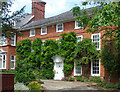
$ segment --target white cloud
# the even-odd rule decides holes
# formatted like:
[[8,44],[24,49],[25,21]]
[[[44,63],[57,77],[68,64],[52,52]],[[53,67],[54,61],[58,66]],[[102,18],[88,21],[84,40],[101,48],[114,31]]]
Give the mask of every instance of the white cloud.
[[[67,11],[73,8],[76,4],[78,5],[82,4],[79,2],[82,0],[42,0],[46,2],[45,11],[45,17],[49,17],[54,16]],[[32,5],[32,0],[15,0],[15,2],[11,8],[12,11],[20,10],[22,7],[26,5],[25,12],[27,13],[31,13],[32,9],[31,11],[32,7],[31,9]]]

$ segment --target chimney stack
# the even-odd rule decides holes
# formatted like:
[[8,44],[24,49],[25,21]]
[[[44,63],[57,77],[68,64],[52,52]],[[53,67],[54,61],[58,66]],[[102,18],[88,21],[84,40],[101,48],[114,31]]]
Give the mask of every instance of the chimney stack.
[[45,18],[45,4],[47,3],[41,0],[32,0],[32,15],[34,15],[33,21],[40,20]]

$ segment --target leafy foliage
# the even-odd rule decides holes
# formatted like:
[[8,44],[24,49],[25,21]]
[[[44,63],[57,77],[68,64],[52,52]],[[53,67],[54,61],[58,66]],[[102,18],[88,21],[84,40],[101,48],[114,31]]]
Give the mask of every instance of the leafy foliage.
[[70,75],[74,65],[74,60],[73,62],[74,58],[73,55],[74,57],[74,53],[76,46],[76,39],[77,41],[76,34],[73,32],[71,32],[67,34],[65,33],[61,35],[62,37],[62,39],[60,39],[61,44],[60,42],[59,47],[59,53],[60,51],[59,56],[60,54],[63,58],[64,56],[64,67],[63,71],[66,76]]
[[28,88],[29,86],[30,90],[42,90],[42,88],[40,84],[36,81],[31,81],[33,82],[29,83]]
[[16,47],[17,56],[17,60],[16,64],[17,62],[17,67],[15,68],[16,72],[15,75],[16,79],[18,82],[22,82],[26,85],[28,85],[29,82],[35,79],[35,77],[32,71],[33,71],[32,68],[33,70],[32,65],[33,64],[28,61],[26,61],[26,57],[27,59],[31,52],[31,41],[28,39],[25,40],[23,40],[19,42],[18,43]]
[[36,68],[40,68],[41,62],[41,48],[42,42],[40,38],[36,38],[36,40],[34,40],[31,47],[33,49],[33,53],[32,51],[31,53],[27,59],[25,60],[31,62],[33,66],[33,68],[38,67]]
[[81,41],[77,43],[77,48],[75,52],[75,55],[74,55],[76,59],[75,62],[76,60],[76,64],[80,65],[84,65],[89,64],[89,62],[93,61],[94,59],[98,57],[99,52],[97,51],[95,46],[92,42],[90,38],[86,38]]
[[112,77],[112,74],[116,74],[114,73],[119,74],[120,72],[120,68],[119,70],[120,64],[120,58],[119,60],[120,54],[120,39],[119,41],[118,39],[116,44],[116,40],[112,39],[114,40],[110,40],[108,43],[108,40],[104,46],[104,48],[103,48],[101,53],[102,63],[107,71],[109,71],[110,77]]
[[[2,33],[6,35],[8,38],[14,35],[12,34],[15,33],[18,35],[21,35],[19,31],[16,31],[18,30],[14,27],[15,21],[17,21],[22,15],[23,17],[24,12],[24,8],[26,7],[24,7],[19,11],[13,12],[13,14],[10,10],[9,8],[12,6],[13,2],[12,1],[8,1],[6,2],[2,2],[0,3],[1,5],[1,10],[0,14],[1,18],[0,16],[1,20],[2,20],[0,25],[2,26],[1,30],[2,28]],[[10,15],[11,12],[12,14]],[[11,33],[12,32],[14,33]]]
[[84,76],[87,77],[89,72],[88,73],[89,69],[90,62],[94,61],[94,59],[98,58],[99,53],[96,48],[94,44],[92,42],[90,38],[86,38],[81,41],[77,43],[77,47],[75,51],[74,57],[75,59],[74,60],[76,65],[81,66],[81,64],[84,68],[83,67],[84,70],[84,74],[85,72]]
[[[116,2],[103,2],[99,5],[103,5],[102,6],[93,8],[94,10],[90,12],[90,11],[85,14],[84,12],[83,14],[81,9],[80,11],[80,7],[76,6],[78,7],[73,8],[73,13],[76,17],[76,20],[80,23],[82,27],[88,31],[86,32],[93,32],[91,33],[103,31],[104,33],[105,34],[101,37],[104,37],[106,41],[104,44],[104,48],[103,48],[101,56],[102,56],[102,62],[105,67],[105,69],[109,71],[111,76],[114,72],[118,74],[120,73],[120,71],[118,67],[120,67],[120,61],[119,63],[120,59],[117,57],[120,57],[119,49],[120,39],[120,21],[119,23],[120,19],[120,1]],[[87,1],[85,4],[84,2],[84,5],[89,4]],[[90,19],[86,18],[86,16],[91,18]],[[86,9],[83,9],[83,13],[85,10]],[[99,9],[99,11],[97,11],[95,10]],[[114,41],[112,40],[115,39]]]
[[45,40],[43,47],[42,45],[41,59],[41,76],[48,79],[53,79],[54,75],[53,69],[54,65],[54,63],[52,57],[56,55],[58,51],[58,43],[56,41],[49,39],[47,40]]
[[31,52],[31,40],[27,39],[25,40],[21,40],[23,41],[18,42],[16,47],[17,57],[19,60],[23,60],[29,56]]

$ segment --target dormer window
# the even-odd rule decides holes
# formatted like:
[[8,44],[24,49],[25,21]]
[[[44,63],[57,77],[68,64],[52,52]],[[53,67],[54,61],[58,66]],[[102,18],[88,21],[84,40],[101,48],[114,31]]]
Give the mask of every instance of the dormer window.
[[56,27],[56,32],[63,32],[63,23],[59,24],[57,24]]
[[35,35],[35,29],[31,29],[30,32],[30,37],[36,36]]
[[41,35],[46,35],[47,33],[47,27],[42,27],[41,30]]
[[76,21],[75,22],[75,29],[79,29],[82,28],[82,25],[80,24]]

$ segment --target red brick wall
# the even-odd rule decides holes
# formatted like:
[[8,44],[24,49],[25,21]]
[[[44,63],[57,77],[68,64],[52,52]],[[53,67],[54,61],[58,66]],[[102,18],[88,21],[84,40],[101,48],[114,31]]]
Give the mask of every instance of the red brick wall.
[[[87,33],[85,30],[81,29],[74,29],[75,27],[75,23],[75,22],[73,21],[69,22],[63,23],[64,31],[62,32],[56,32],[56,25],[54,24],[55,25],[51,25],[47,26],[47,35],[41,35],[41,28],[34,29],[36,30],[35,33],[36,36],[34,37],[29,37],[30,33],[30,30],[25,31],[21,32],[23,35],[20,39],[19,37],[18,43],[20,40],[27,39],[31,39],[32,41],[36,39],[37,38],[39,38],[43,40],[50,39],[57,40],[55,39],[62,38],[59,36],[63,33],[75,32],[77,36],[82,35],[83,35],[83,39],[86,38],[91,38],[91,33]],[[100,70],[100,76],[103,77],[105,76],[104,69],[104,68],[101,63]],[[75,75],[74,74],[74,71],[73,69],[71,76]],[[82,70],[82,74],[84,75],[83,68]],[[105,34],[103,33],[105,32],[101,32],[101,35]],[[91,70],[90,68],[90,72],[91,74]]]
[[0,48],[1,49],[2,49],[7,52],[6,57],[6,61],[7,59],[6,64],[6,70],[9,70],[10,68],[11,56],[12,55],[16,55],[16,50],[15,52],[16,47],[14,46],[9,46],[11,45],[7,46],[9,45],[5,46],[4,46]]

